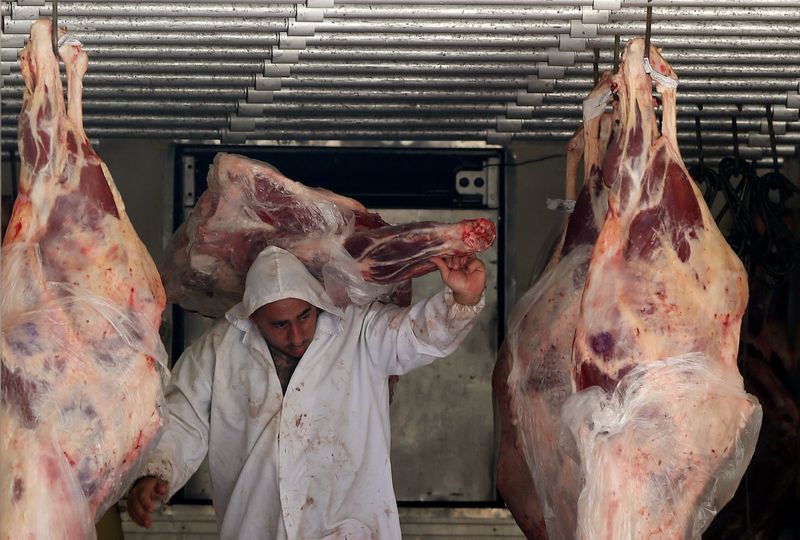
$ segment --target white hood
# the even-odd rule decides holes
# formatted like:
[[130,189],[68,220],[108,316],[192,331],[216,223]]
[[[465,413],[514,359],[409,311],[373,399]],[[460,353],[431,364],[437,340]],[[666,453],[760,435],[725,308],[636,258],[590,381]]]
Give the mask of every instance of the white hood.
[[246,278],[243,301],[230,309],[226,315],[228,319],[247,319],[259,308],[266,304],[283,299],[292,298],[303,300],[333,315],[343,318],[343,311],[334,304],[320,282],[310,273],[302,262],[288,251],[270,245],[258,255],[248,271]]

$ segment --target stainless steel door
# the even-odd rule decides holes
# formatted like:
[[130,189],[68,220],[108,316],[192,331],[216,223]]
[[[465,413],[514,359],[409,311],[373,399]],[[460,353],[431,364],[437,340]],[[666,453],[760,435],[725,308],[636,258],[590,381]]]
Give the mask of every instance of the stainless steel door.
[[[395,492],[399,501],[494,502],[494,433],[491,376],[497,350],[498,328],[497,290],[498,286],[498,257],[496,244],[480,256],[487,268],[486,306],[477,325],[457,351],[447,357],[402,377],[396,386],[391,412],[392,430],[392,461]],[[468,218],[484,217],[498,224],[497,210],[378,210],[384,219],[393,224],[426,220],[452,222]],[[414,300],[423,299],[443,287],[438,271],[413,280]]]

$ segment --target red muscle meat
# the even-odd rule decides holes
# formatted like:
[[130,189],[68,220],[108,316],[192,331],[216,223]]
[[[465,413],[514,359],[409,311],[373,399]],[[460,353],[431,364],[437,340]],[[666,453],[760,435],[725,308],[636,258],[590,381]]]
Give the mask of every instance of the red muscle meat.
[[166,300],[156,267],[131,225],[108,170],[89,144],[82,127],[81,82],[89,61],[76,42],[68,40],[59,50],[67,71],[69,107],[65,112],[58,62],[52,50],[50,21],[34,22],[30,39],[20,58],[26,88],[19,124],[20,190],[2,248],[2,348],[0,448],[0,539],[78,539],[95,537],[94,521],[121,495],[147,449],[156,442],[163,424],[161,387],[166,356],[158,331]]
[[[562,417],[574,436],[574,451],[580,458],[584,485],[579,499],[577,537],[584,539],[698,538],[718,510],[731,498],[752,455],[762,413],[757,401],[745,393],[736,362],[741,321],[747,298],[747,279],[742,265],[721,234],[682,162],[676,139],[676,90],[665,81],[656,83],[663,101],[661,134],[656,123],[650,78],[644,70],[644,40],[634,39],[627,45],[620,70],[611,83],[619,98],[620,125],[606,153],[601,173],[609,189],[608,211],[590,260],[574,344],[574,385],[578,393],[567,400]],[[677,77],[654,47],[647,54],[653,70],[674,81]]]
[[[560,447],[560,415],[563,404],[572,393],[572,347],[589,258],[607,209],[607,193],[600,174],[600,165],[614,125],[613,114],[607,113],[587,120],[584,126],[569,143],[567,157],[567,196],[575,197],[575,177],[582,153],[584,164],[584,182],[562,236],[543,274],[517,303],[510,315],[506,340],[499,354],[493,376],[493,390],[501,425],[501,436],[497,474],[497,487],[518,524],[528,539],[570,539],[574,536],[578,495],[580,491],[580,473],[578,465]],[[610,84],[607,74],[589,97],[606,93]]]
[[219,316],[241,299],[247,268],[266,245],[276,245],[292,252],[322,281],[337,303],[365,303],[394,291],[401,283],[435,269],[430,256],[462,255],[484,250],[491,246],[495,237],[494,224],[485,219],[466,220],[452,225],[428,222],[391,226],[354,200],[319,188],[310,188],[287,178],[268,164],[237,155],[218,153],[208,176],[209,188],[200,198],[194,212],[173,237],[170,259],[162,272],[168,299],[191,311],[196,311],[208,316]]

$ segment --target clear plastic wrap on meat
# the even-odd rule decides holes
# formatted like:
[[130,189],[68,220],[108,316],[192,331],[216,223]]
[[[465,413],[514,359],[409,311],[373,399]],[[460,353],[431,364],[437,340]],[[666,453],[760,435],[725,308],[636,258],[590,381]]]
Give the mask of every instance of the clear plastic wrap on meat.
[[309,188],[284,176],[270,165],[238,155],[218,153],[208,176],[208,190],[201,196],[193,213],[174,235],[168,252],[170,257],[162,272],[168,299],[189,310],[213,317],[219,316],[241,299],[247,269],[260,251],[268,245],[277,245],[295,254],[325,286],[334,301],[341,305],[353,302],[360,305],[400,292],[408,297],[410,278],[432,271],[436,267],[428,260],[435,255],[462,255],[488,249],[495,239],[495,225],[483,218],[451,224],[424,222],[391,226],[356,201],[320,188]]
[[3,244],[0,262],[2,272],[0,398],[0,539],[78,539],[95,537],[94,521],[127,490],[147,452],[157,441],[164,423],[162,386],[166,372],[166,354],[158,332],[166,300],[156,267],[132,227],[108,170],[89,144],[82,126],[81,81],[89,60],[76,41],[67,39],[59,49],[67,71],[69,106],[65,109],[58,64],[52,49],[50,21],[34,22],[30,40],[20,57],[26,87],[19,125],[20,189]]

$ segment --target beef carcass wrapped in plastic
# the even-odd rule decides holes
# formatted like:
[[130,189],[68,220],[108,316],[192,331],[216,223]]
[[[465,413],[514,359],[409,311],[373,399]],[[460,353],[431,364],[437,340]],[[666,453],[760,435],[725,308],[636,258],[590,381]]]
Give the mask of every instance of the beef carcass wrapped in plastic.
[[[498,356],[493,375],[493,391],[501,426],[501,431],[497,475],[497,487],[516,521],[528,538],[572,539],[576,526],[577,502],[581,484],[579,467],[560,447],[560,418],[562,405],[572,393],[572,347],[588,262],[607,208],[607,191],[600,174],[602,159],[614,126],[613,113],[603,113],[590,116],[567,146],[567,198],[575,198],[575,180],[581,156],[584,162],[584,182],[562,234],[544,272],[514,307],[509,318],[506,340]],[[587,99],[594,99],[609,92],[610,73],[605,75]]]
[[2,355],[0,429],[0,539],[79,539],[95,537],[94,521],[123,494],[148,449],[156,443],[164,422],[162,388],[166,356],[158,331],[166,300],[156,267],[132,227],[108,170],[90,145],[83,130],[81,105],[82,81],[89,60],[77,42],[67,39],[59,50],[67,71],[69,107],[65,110],[58,63],[52,49],[50,21],[34,22],[30,39],[20,58],[26,87],[19,124],[20,188],[2,248]]
[[[611,84],[619,99],[620,126],[608,147],[601,174],[609,189],[608,211],[590,260],[573,349],[575,394],[565,402],[562,419],[572,435],[573,451],[580,460],[584,484],[579,500],[577,538],[589,539],[698,538],[719,509],[730,500],[753,453],[761,420],[759,403],[745,392],[737,364],[740,326],[747,299],[747,279],[743,266],[725,241],[680,157],[676,136],[676,75],[654,47],[645,54],[643,39],[633,39],[626,46],[621,67]],[[659,132],[654,111],[651,77],[662,97],[662,126]]]
[[391,226],[356,201],[320,188],[309,188],[284,176],[270,165],[238,155],[218,153],[208,174],[208,190],[203,193],[188,220],[175,232],[169,249],[170,257],[162,272],[168,300],[207,316],[216,317],[241,300],[246,272],[258,253],[268,245],[276,245],[294,253],[322,281],[334,301],[341,305],[349,303],[365,304],[379,297],[388,297],[411,278],[435,270],[430,256],[461,255],[482,251],[491,246],[495,238],[495,224],[485,219],[466,220],[453,224],[422,222]]

